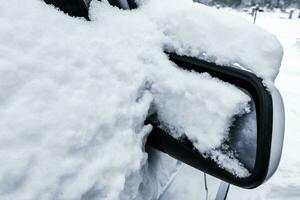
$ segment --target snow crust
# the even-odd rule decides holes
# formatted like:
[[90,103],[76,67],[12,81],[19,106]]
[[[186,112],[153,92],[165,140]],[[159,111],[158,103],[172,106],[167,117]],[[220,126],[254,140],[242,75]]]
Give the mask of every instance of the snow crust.
[[[130,12],[111,7],[105,2],[91,2],[91,23],[79,18],[69,17],[39,0],[9,0],[0,4],[0,182],[0,199],[154,199],[160,194],[178,168],[178,162],[158,155],[151,158],[155,153],[149,154],[145,153],[145,140],[151,129],[151,125],[143,125],[150,108],[154,107],[163,123],[169,124],[176,129],[176,134],[184,132],[195,144],[199,151],[207,151],[218,146],[226,136],[226,131],[230,125],[233,116],[247,111],[248,96],[233,86],[212,78],[206,74],[198,74],[181,70],[168,60],[163,50],[174,50],[181,54],[196,56],[223,64],[237,63],[252,70],[268,80],[272,80],[278,72],[282,50],[273,36],[235,17],[222,13],[228,21],[219,19],[218,11],[185,0],[160,2],[156,0],[145,1],[140,9]],[[242,53],[242,47],[245,41],[249,41],[249,51]],[[264,41],[268,48],[261,47],[260,41]],[[227,34],[220,34],[219,30],[227,30]],[[228,34],[232,31],[240,34]],[[249,59],[249,54],[256,59]]]

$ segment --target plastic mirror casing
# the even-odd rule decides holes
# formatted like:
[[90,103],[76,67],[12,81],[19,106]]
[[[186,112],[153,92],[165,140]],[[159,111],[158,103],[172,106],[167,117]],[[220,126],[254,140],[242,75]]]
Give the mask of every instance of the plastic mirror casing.
[[[175,139],[163,130],[155,126],[148,138],[147,144],[195,168],[231,184],[245,188],[254,188],[262,184],[277,168],[281,155],[284,129],[283,106],[282,100],[279,93],[275,92],[277,94],[276,101],[276,110],[280,110],[280,113],[276,113],[275,121],[277,122],[274,125],[273,116],[273,96],[264,85],[262,80],[252,73],[241,69],[223,66],[219,66],[216,64],[185,56],[181,56],[170,53],[169,57],[177,66],[186,70],[193,71],[200,73],[206,72],[210,74],[211,76],[234,85],[237,87],[247,91],[252,97],[256,106],[257,120],[257,148],[255,164],[250,176],[243,178],[238,178],[221,167],[210,158],[206,158],[194,148],[192,144],[188,139],[180,140]],[[277,131],[275,137],[273,138],[273,131]],[[149,120],[145,123],[151,123]],[[271,148],[273,153],[271,154]]]

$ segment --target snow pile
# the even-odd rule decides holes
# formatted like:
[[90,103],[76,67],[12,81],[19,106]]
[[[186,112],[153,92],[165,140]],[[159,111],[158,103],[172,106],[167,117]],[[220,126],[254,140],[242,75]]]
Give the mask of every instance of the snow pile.
[[[178,168],[178,163],[173,160],[167,160],[158,156],[149,160],[144,145],[147,136],[151,130],[151,125],[143,125],[151,105],[155,108],[163,122],[170,124],[178,130],[182,130],[196,143],[199,150],[205,150],[219,146],[225,136],[233,115],[247,111],[248,96],[234,87],[205,75],[184,72],[174,66],[163,52],[164,48],[180,48],[182,52],[195,52],[190,47],[192,41],[197,37],[201,41],[200,29],[190,30],[196,34],[186,35],[180,26],[167,27],[168,32],[162,28],[161,22],[173,24],[172,20],[181,18],[194,27],[189,21],[203,11],[210,17],[215,11],[198,5],[191,10],[194,4],[184,0],[186,7],[179,2],[169,7],[162,6],[166,13],[158,12],[154,14],[161,17],[153,19],[153,8],[158,9],[159,4],[155,0],[149,1],[140,9],[133,12],[125,11],[110,7],[107,3],[93,2],[91,10],[91,22],[76,18],[71,18],[38,0],[10,0],[0,4],[0,164],[0,199],[152,199],[158,196]],[[221,56],[223,51],[209,53],[221,58],[223,62],[245,64],[248,54],[243,58]],[[268,62],[264,60],[267,70],[259,70],[261,66],[255,66],[259,73],[263,73],[267,77],[277,74],[277,66],[271,69]],[[261,58],[259,48],[249,52],[258,60]],[[211,29],[209,42],[219,41],[213,33],[218,30]],[[231,42],[242,46],[244,42],[234,35]],[[266,40],[271,37],[260,30],[254,30]],[[280,54],[281,48],[273,50],[267,58]],[[242,56],[237,48],[232,50],[232,55]],[[245,27],[251,29],[252,25],[243,22]],[[226,26],[227,22],[221,22],[217,26]],[[208,22],[199,20],[199,26]],[[201,127],[196,126],[201,118]],[[201,46],[200,42],[191,47]],[[176,10],[179,14],[173,17]],[[234,26],[233,31],[240,28]],[[176,32],[183,33],[176,36]]]
[[175,51],[179,54],[197,57],[223,65],[227,65],[232,66],[237,63],[243,67],[255,73],[268,81],[274,81],[279,71],[283,54],[282,46],[275,36],[265,31],[258,26],[248,23],[237,14],[230,13],[225,10],[219,10],[215,8],[209,8],[204,5],[197,3],[193,3],[188,0],[177,0],[175,4],[173,0],[167,0],[163,1],[157,0],[145,0],[145,11],[159,26],[166,36],[165,48],[169,51]]
[[[162,126],[173,131],[169,131],[174,137],[179,138],[185,134],[193,143],[196,148],[201,152],[206,152],[213,148],[220,146],[222,142],[227,135],[229,126],[232,122],[232,117],[238,114],[241,114],[247,111],[250,98],[244,93],[233,86],[211,77],[207,73],[199,74],[183,71],[180,73],[173,73],[172,78],[168,79],[164,85],[154,85],[152,89],[155,98],[154,103],[155,103],[159,121],[162,121]],[[230,93],[230,97],[226,95]]]

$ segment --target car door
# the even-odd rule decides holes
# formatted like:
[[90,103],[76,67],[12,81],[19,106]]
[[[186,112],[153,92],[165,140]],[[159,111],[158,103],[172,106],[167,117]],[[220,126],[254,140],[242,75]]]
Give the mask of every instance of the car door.
[[217,195],[218,189],[221,182],[220,180],[211,176],[201,172],[183,163],[180,168],[174,177],[160,196],[159,200],[179,200],[183,199],[190,200],[198,200],[215,199]]

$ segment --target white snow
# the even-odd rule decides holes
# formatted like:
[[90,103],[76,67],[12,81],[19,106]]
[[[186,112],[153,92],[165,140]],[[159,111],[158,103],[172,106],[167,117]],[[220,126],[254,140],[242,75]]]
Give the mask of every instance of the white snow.
[[232,66],[237,63],[244,68],[249,70],[268,81],[274,81],[279,71],[283,54],[282,47],[275,36],[265,31],[260,27],[244,21],[239,15],[223,9],[209,8],[204,5],[187,0],[166,0],[162,1],[158,0],[145,0],[145,12],[158,24],[160,28],[165,34],[167,39],[164,47],[169,51],[175,51],[179,54],[197,57],[223,65],[227,65]]
[[[69,17],[39,0],[11,0],[0,3],[0,195],[2,199],[154,199],[161,193],[178,168],[178,161],[158,156],[148,160],[144,145],[147,136],[151,130],[151,125],[143,125],[150,106],[154,105],[163,122],[170,123],[179,130],[183,128],[186,133],[195,143],[200,151],[216,147],[223,139],[234,115],[245,111],[249,97],[238,89],[208,76],[185,72],[179,69],[170,62],[163,51],[173,49],[182,54],[203,56],[204,51],[207,59],[223,64],[237,63],[252,70],[267,80],[272,80],[278,72],[282,50],[276,39],[271,35],[242,20],[235,20],[236,16],[223,13],[227,20],[217,21],[218,11],[185,0],[160,4],[155,0],[148,1],[138,10],[131,12],[110,7],[107,3],[92,2],[91,15],[92,21],[88,22],[83,19]],[[248,53],[240,53],[247,37],[250,45]],[[194,126],[198,119],[194,116],[200,116],[202,127]],[[225,37],[218,37],[223,29],[228,31]],[[266,42],[268,49],[260,47],[261,40]],[[208,133],[209,126],[216,128],[213,132]],[[249,59],[250,54],[255,60]],[[234,20],[234,26],[229,19]]]
[[[155,97],[154,103],[156,108],[159,120],[168,129],[172,129],[171,133],[174,137],[179,138],[185,134],[193,143],[200,152],[205,152],[213,148],[219,147],[224,139],[227,135],[229,127],[232,121],[233,116],[247,112],[248,106],[250,99],[247,95],[233,86],[211,77],[206,73],[200,75],[189,72],[182,71],[180,74],[173,73],[172,78],[167,80],[167,82],[163,85],[153,85],[152,90]],[[225,96],[229,97],[227,93],[231,94],[230,98],[224,98]]]
[[210,154],[209,154],[212,159],[219,164],[221,168],[223,168],[227,170],[231,173],[238,177],[246,177],[250,175],[249,171],[245,168],[241,162],[234,156],[233,152],[227,152],[226,154],[221,151],[217,150],[211,150]]

